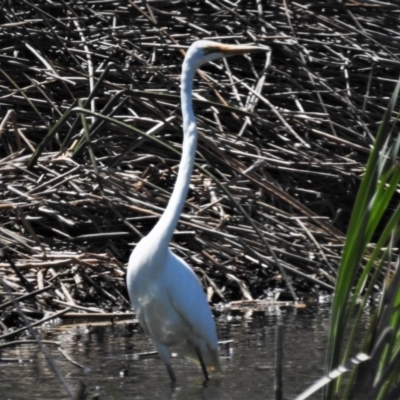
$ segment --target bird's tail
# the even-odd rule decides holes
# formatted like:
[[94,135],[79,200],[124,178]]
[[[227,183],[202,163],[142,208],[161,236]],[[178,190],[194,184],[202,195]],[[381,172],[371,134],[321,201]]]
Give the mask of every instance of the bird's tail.
[[208,372],[212,374],[217,374],[221,373],[221,369],[219,355],[218,349],[214,350],[210,350],[205,358],[205,364]]
[[[209,346],[203,342],[199,349],[200,354],[206,367],[208,373],[213,374],[217,374],[221,372],[221,368],[220,364],[218,348],[213,348]],[[191,346],[190,350],[186,352],[185,357],[189,359],[196,364],[200,366],[200,362],[198,356],[196,352],[192,346]]]
[[[207,370],[207,372],[213,375],[221,373],[221,368],[220,364],[218,346],[217,348],[213,348],[209,346],[203,341],[199,345],[198,349]],[[200,362],[196,351],[193,345],[188,342],[187,341],[185,345],[181,344],[172,348],[171,347],[172,352],[177,354],[188,359],[200,367]]]

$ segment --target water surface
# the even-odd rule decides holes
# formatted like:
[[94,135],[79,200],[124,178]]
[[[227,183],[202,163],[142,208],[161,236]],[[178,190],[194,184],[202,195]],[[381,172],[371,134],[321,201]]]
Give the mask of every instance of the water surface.
[[[273,308],[267,311],[240,313],[228,316],[224,315],[217,318],[219,340],[234,340],[231,344],[221,345],[221,363],[224,377],[211,381],[204,387],[201,369],[183,359],[173,358],[173,365],[178,381],[176,388],[172,389],[164,365],[158,357],[138,358],[134,354],[152,351],[154,346],[136,323],[112,326],[70,325],[42,330],[42,339],[59,341],[66,355],[86,368],[81,369],[66,360],[54,344],[46,346],[69,385],[74,391],[80,378],[86,383],[90,397],[97,392],[100,399],[146,399],[243,400],[274,399],[274,370],[276,326],[279,321],[284,327],[284,399],[292,399],[323,373],[323,368],[329,319],[329,309],[283,309]],[[20,362],[0,363],[0,399],[20,400],[29,399],[69,399],[65,391],[48,366],[43,356],[34,344],[17,346],[2,350],[1,356],[24,360]]]

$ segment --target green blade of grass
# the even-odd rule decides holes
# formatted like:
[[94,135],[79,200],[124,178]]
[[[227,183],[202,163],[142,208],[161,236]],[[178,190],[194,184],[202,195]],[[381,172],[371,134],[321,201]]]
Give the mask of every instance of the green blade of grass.
[[[326,365],[326,371],[330,371],[339,365],[345,342],[345,336],[351,316],[349,312],[349,298],[369,242],[368,238],[377,225],[377,220],[370,221],[371,214],[376,217],[382,214],[382,210],[375,211],[373,206],[380,207],[373,203],[373,198],[376,193],[377,186],[385,167],[386,160],[379,157],[390,139],[386,133],[398,96],[400,88],[400,81],[399,79],[389,103],[376,137],[373,149],[370,154],[365,173],[359,188],[348,229],[344,248],[339,268],[337,281],[332,308],[331,323],[331,329],[329,338]],[[324,395],[325,399],[332,399],[334,395],[339,389],[341,382],[340,378],[326,386]],[[390,196],[389,192],[380,205],[387,203]]]

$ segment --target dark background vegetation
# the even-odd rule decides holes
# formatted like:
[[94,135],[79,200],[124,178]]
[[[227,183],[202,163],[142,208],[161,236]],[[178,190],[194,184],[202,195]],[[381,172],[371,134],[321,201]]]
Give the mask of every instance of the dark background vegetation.
[[[262,2],[256,1],[213,1],[60,1],[3,1],[0,14],[0,118],[0,244],[4,256],[0,261],[0,272],[16,297],[46,287],[44,291],[23,304],[39,314],[47,310],[63,310],[69,303],[88,311],[110,311],[129,310],[124,284],[126,263],[135,243],[151,229],[165,207],[175,182],[180,156],[125,129],[86,115],[91,140],[87,141],[80,116],[75,110],[49,138],[47,133],[79,98],[87,109],[113,117],[145,132],[157,126],[152,135],[180,150],[182,138],[179,98],[179,77],[183,56],[178,46],[189,46],[195,39],[208,38],[226,43],[254,43],[272,48],[271,64],[266,68],[266,54],[232,58],[204,66],[205,75],[196,75],[195,98],[205,99],[195,103],[200,135],[196,161],[217,177],[249,214],[277,254],[299,296],[331,291],[354,199],[374,137],[400,72],[400,8],[397,2],[359,1]],[[172,247],[195,268],[212,303],[268,298],[272,289],[287,287],[270,253],[249,223],[217,185],[195,167],[190,192]],[[110,62],[122,68],[111,67],[89,103],[84,104]],[[239,82],[243,81],[262,96],[258,98]],[[0,290],[0,304],[8,300],[7,292]],[[6,324],[15,324],[11,314],[3,315]],[[34,151],[40,157],[32,163]]]

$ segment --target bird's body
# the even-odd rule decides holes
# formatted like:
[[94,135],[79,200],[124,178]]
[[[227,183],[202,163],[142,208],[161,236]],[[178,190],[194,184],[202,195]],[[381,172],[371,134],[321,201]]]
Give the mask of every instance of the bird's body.
[[181,87],[181,98],[184,136],[181,162],[175,187],[166,209],[157,224],[147,236],[141,240],[132,253],[129,262],[127,276],[128,293],[140,324],[153,341],[168,370],[171,380],[175,382],[175,376],[171,365],[170,354],[171,350],[199,362],[207,380],[209,372],[220,371],[217,336],[214,320],[208,303],[200,283],[193,271],[186,263],[169,249],[169,244],[176,226],[186,198],[193,167],[197,141],[197,129],[191,98],[194,74],[199,66],[208,61],[236,54],[261,50],[260,48],[249,46],[231,46],[209,41],[197,41],[189,48],[182,66]]
[[[132,304],[140,324],[146,333],[152,338],[157,350],[166,364],[170,363],[170,350],[193,360],[198,360],[195,347],[200,354],[208,372],[219,371],[218,344],[214,321],[204,293],[199,281],[193,271],[186,263],[167,248],[162,268],[147,268],[153,271],[152,274],[141,274],[137,280],[134,272],[128,276],[133,283],[130,291],[134,291],[136,295],[132,297]],[[143,247],[146,251],[154,246],[151,235],[140,242],[138,246],[139,250]],[[158,263],[153,257],[146,258],[142,264],[152,266]],[[131,257],[136,257],[133,252]],[[155,248],[153,254],[157,254]]]

